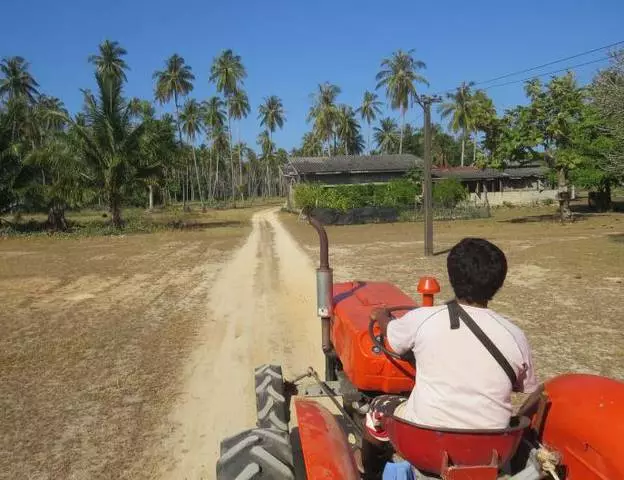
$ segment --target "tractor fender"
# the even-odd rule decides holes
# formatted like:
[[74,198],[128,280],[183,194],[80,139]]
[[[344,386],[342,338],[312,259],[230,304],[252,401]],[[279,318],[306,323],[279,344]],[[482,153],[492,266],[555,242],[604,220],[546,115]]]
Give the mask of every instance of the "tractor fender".
[[624,478],[624,409],[624,382],[609,378],[585,374],[567,374],[553,378],[545,383],[545,388],[550,404],[546,415],[542,439],[545,444],[561,453],[567,469],[565,478],[571,480],[600,480]]
[[308,479],[359,480],[359,475],[351,449],[344,431],[336,419],[329,410],[314,401],[296,398],[294,402],[298,425],[302,452]]

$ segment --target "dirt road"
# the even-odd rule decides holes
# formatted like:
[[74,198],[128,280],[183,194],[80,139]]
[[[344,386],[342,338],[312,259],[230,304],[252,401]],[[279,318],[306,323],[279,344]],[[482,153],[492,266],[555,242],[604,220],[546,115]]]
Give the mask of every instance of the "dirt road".
[[302,373],[308,365],[321,368],[320,325],[315,316],[315,291],[314,266],[278,220],[275,210],[256,213],[252,219],[253,229],[247,240],[222,269],[211,291],[206,319],[200,334],[201,343],[195,350],[185,371],[183,392],[165,427],[170,431],[157,456],[169,458],[163,465],[163,478],[178,479],[213,479],[220,439],[252,425],[255,421],[255,399],[253,385],[253,368],[259,364],[273,362],[283,365],[285,374]]

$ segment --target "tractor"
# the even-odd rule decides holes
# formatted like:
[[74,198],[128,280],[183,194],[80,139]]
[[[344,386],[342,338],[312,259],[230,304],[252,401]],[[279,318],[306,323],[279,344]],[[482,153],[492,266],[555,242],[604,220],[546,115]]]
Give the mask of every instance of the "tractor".
[[[373,308],[384,307],[395,316],[419,307],[413,299],[391,283],[356,281],[333,284],[333,275],[329,263],[327,233],[318,219],[307,217],[320,239],[320,264],[317,270],[317,304],[321,325],[321,343],[325,358],[324,379],[312,367],[297,377],[285,381],[280,365],[262,365],[255,370],[255,390],[257,410],[257,426],[223,440],[216,470],[218,480],[267,479],[336,479],[353,480],[361,478],[352,452],[363,435],[363,417],[371,400],[381,394],[408,395],[414,389],[415,359],[401,358],[387,346],[371,314]],[[385,416],[382,421],[398,461],[409,462],[416,478],[451,480],[534,480],[547,478],[574,480],[624,480],[624,381],[586,374],[564,374],[546,381],[537,395],[530,396],[506,429],[498,430],[468,430],[433,428],[412,423],[395,416]],[[440,288],[434,277],[420,278],[417,290],[422,296],[421,305],[431,307]],[[297,425],[291,429],[291,402]],[[320,403],[330,403],[334,413]],[[324,397],[329,400],[318,402],[314,397]]]

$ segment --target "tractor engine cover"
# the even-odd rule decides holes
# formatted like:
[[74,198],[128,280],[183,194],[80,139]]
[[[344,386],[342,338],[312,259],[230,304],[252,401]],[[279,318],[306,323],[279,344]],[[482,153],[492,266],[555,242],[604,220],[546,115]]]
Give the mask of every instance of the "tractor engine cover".
[[[413,305],[414,309],[418,306],[414,300],[392,284],[381,282],[356,282],[336,283],[333,288],[333,297],[334,313],[331,324],[331,339],[336,353],[342,364],[344,373],[358,390],[398,394],[411,392],[414,385],[415,369],[409,362],[395,359],[378,351],[370,337],[368,330],[371,312],[374,308]],[[397,311],[398,317],[403,313]]]

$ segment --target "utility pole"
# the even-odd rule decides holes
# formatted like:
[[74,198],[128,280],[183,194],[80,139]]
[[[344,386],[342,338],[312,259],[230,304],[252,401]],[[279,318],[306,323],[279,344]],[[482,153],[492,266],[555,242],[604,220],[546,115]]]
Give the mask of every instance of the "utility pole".
[[424,252],[425,256],[433,256],[434,252],[433,245],[433,218],[432,195],[432,151],[431,104],[441,101],[440,96],[429,96],[421,95],[418,100],[424,111],[424,149],[423,190],[424,222]]

